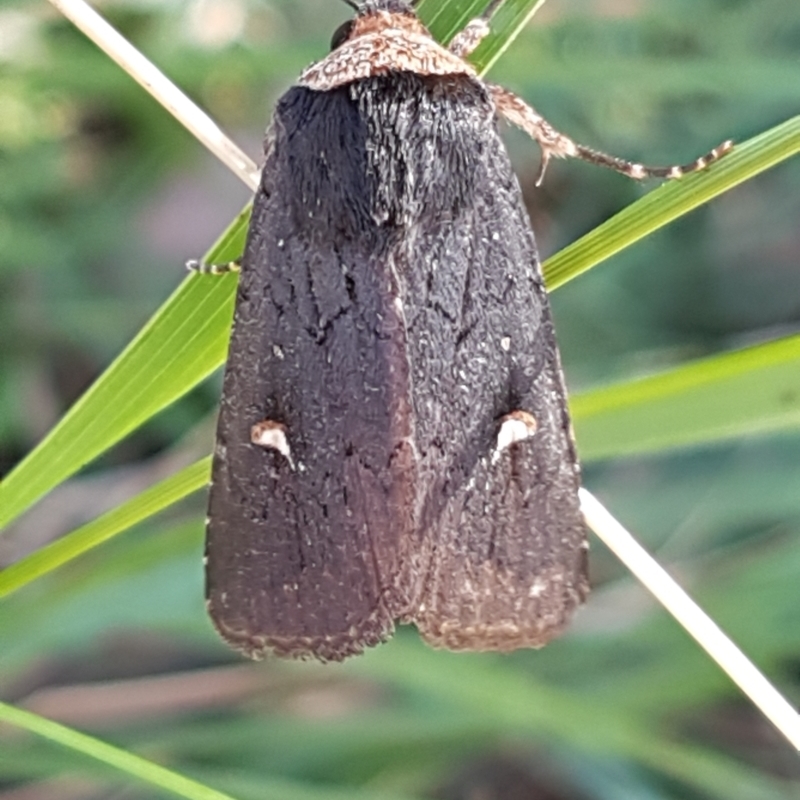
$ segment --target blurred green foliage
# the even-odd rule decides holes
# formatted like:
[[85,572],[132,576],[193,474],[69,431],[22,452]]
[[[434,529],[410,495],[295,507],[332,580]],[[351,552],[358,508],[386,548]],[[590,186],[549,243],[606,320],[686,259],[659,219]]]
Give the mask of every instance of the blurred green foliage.
[[[345,666],[278,664],[240,666],[211,632],[201,604],[201,497],[105,546],[0,602],[0,698],[23,702],[242,798],[468,796],[517,767],[520,786],[487,797],[534,797],[534,785],[551,798],[792,798],[800,792],[797,758],[663,612],[655,608],[602,547],[593,549],[592,574],[597,591],[569,635],[540,652],[466,658],[427,650],[405,629],[391,643]],[[0,476],[33,447],[183,279],[183,261],[204,251],[248,197],[157,105],[66,22],[39,2],[0,5]],[[491,78],[518,91],[559,127],[589,145],[648,162],[684,162],[728,137],[741,141],[794,115],[800,105],[800,5],[790,0],[551,0],[492,70]],[[553,295],[567,377],[574,389],[612,381],[796,331],[800,320],[800,164],[795,158],[634,246]],[[800,696],[800,462],[796,432],[704,448],[586,465],[586,484],[671,564],[710,612],[786,692]],[[255,3],[197,0],[168,4],[117,3],[102,12],[258,157],[261,132],[273,101],[305,64],[324,53],[332,29],[351,12],[336,0],[290,0]],[[552,163],[543,189],[533,190],[538,154],[523,136],[508,136],[544,256],[599,224],[649,188],[580,164]],[[120,776],[50,744],[0,731],[0,796],[20,785],[40,797],[119,797]],[[180,443],[199,426],[207,452],[219,384],[212,380],[141,428],[92,467],[86,481],[109,479]],[[157,679],[173,675],[204,688],[200,696],[162,689]],[[87,518],[56,505],[61,533]],[[12,533],[9,560],[28,546]],[[156,796],[126,783],[125,797]],[[219,30],[222,14],[244,26]],[[480,774],[458,783],[472,764]],[[123,701],[140,696],[141,711]]]

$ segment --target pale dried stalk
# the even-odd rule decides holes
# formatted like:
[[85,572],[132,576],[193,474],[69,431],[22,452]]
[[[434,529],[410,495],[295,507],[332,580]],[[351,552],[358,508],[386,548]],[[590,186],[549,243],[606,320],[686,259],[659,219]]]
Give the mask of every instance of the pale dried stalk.
[[49,0],[53,5],[125,71],[144,88],[253,191],[258,187],[259,170],[255,163],[219,128],[215,122],[181,91],[156,67],[83,0]]

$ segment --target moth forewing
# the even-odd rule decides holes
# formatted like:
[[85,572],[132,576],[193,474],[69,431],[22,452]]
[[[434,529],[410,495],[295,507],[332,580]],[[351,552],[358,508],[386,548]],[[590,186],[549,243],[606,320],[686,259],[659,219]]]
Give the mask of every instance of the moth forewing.
[[[389,637],[397,620],[416,623],[429,643],[454,649],[499,650],[541,646],[562,630],[588,591],[586,537],[578,500],[579,472],[553,324],[529,219],[496,124],[501,116],[530,133],[543,148],[542,173],[550,157],[577,156],[635,177],[682,174],[682,168],[652,169],[574,144],[513,93],[483,81],[465,59],[485,35],[496,0],[445,49],[432,38],[405,0],[363,0],[353,21],[336,32],[332,54],[308,68],[278,103],[267,137],[265,161],[244,255],[217,434],[207,536],[207,597],[213,622],[230,643],[255,658],[265,653],[338,660]],[[702,168],[724,152],[727,144],[688,168]]]

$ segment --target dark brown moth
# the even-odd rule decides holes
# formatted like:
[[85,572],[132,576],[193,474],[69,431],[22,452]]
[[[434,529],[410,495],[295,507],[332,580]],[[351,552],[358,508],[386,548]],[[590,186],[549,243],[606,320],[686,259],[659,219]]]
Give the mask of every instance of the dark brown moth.
[[338,661],[388,638],[396,621],[416,624],[427,643],[456,650],[509,650],[543,645],[563,629],[588,592],[586,535],[578,501],[579,472],[553,324],[530,223],[497,126],[501,117],[529,132],[543,147],[543,169],[550,157],[577,156],[639,178],[651,175],[673,177],[707,165],[727,148],[721,148],[685,168],[651,169],[588,150],[559,133],[519,97],[480,78],[465,59],[486,34],[496,0],[446,47],[437,44],[404,0],[366,0],[356,5],[356,18],[338,30],[330,56],[307,69],[278,103],[266,137],[265,161],[244,255],[217,433],[209,508],[206,557],[208,610],[218,630],[232,646],[255,658],[267,653]]

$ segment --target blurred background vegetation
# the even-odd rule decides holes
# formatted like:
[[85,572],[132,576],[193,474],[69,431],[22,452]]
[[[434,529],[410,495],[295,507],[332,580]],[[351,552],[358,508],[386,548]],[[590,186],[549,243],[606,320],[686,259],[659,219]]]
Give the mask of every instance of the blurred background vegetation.
[[[100,736],[243,798],[411,797],[567,799],[800,798],[800,770],[795,754],[599,544],[592,543],[593,596],[567,636],[540,652],[474,657],[430,652],[406,629],[389,644],[348,665],[245,664],[216,640],[201,604],[203,496],[198,496],[0,603],[0,697]],[[247,192],[150,98],[45,2],[0,3],[0,477],[25,455],[101,372],[184,277],[184,262],[203,253],[249,197]],[[789,0],[550,0],[490,73],[534,104],[550,121],[583,143],[649,163],[683,163],[729,137],[741,141],[798,113],[800,106],[800,3]],[[573,391],[797,331],[800,326],[800,162],[795,158],[641,242],[553,295],[567,379]],[[658,555],[795,703],[800,695],[800,433],[786,432],[675,452],[585,464],[585,481]],[[304,66],[327,51],[330,34],[351,12],[338,0],[116,0],[100,10],[210,113],[256,160],[271,105]],[[190,393],[47,497],[0,538],[0,564],[8,564],[210,450],[220,376]],[[553,163],[541,190],[533,187],[539,156],[533,144],[511,130],[507,136],[544,257],[577,238],[649,189],[584,164]],[[156,794],[57,748],[2,728],[0,735],[0,800],[151,797]]]

